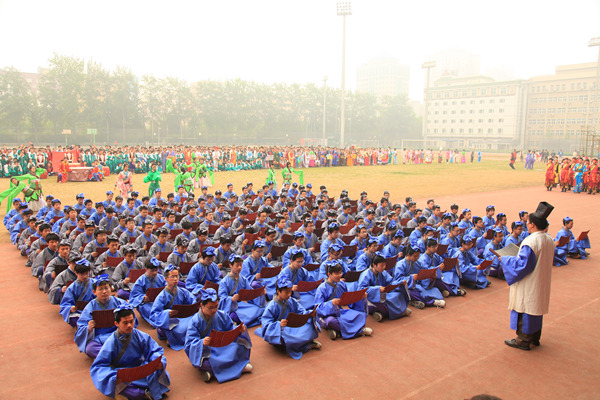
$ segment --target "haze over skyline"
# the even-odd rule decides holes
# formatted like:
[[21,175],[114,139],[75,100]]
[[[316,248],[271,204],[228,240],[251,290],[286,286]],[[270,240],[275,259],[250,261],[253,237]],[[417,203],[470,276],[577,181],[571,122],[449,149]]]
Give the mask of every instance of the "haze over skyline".
[[[38,67],[46,67],[54,53],[95,61],[112,70],[119,65],[130,68],[136,75],[174,76],[188,81],[233,79],[238,78],[260,82],[311,83],[322,85],[323,76],[328,76],[328,86],[339,88],[341,83],[342,18],[336,15],[336,2],[331,0],[295,2],[269,0],[250,2],[235,0],[223,2],[178,1],[168,2],[130,0],[80,1],[0,0],[0,68],[11,66],[25,72],[36,72]],[[519,1],[511,0],[496,3],[467,0],[416,2],[354,0],[352,4],[352,15],[347,17],[346,68],[346,89],[356,89],[356,70],[361,64],[378,57],[393,57],[410,67],[410,99],[422,101],[425,73],[420,66],[430,55],[444,49],[459,48],[481,56],[481,72],[502,68],[512,70],[515,77],[525,79],[535,75],[552,74],[558,65],[597,61],[598,49],[586,46],[590,38],[600,36],[600,0],[578,0],[570,2]]]

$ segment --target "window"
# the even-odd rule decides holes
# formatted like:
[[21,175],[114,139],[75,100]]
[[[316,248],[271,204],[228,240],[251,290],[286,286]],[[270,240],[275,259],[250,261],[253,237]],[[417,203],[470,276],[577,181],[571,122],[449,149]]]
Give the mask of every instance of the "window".
[[469,109],[469,113],[472,114],[474,113],[474,110],[471,109],[470,111]]
[[479,104],[485,104],[485,100],[480,100]]
[[494,133],[493,132],[493,129],[492,128],[488,128],[488,129],[487,133],[490,134]]
[[469,123],[473,123],[473,119],[469,119],[468,121]]
[[499,134],[503,133],[503,129],[502,128],[498,128],[497,133]]
[[475,100],[471,100],[470,103],[471,105],[475,104]]
[[464,121],[462,118],[460,121],[461,124],[465,122]]
[[503,95],[507,94],[507,90],[506,88],[502,88],[501,90],[501,94],[503,94]]
[[484,113],[484,109],[480,109],[479,112],[480,114]]
[[488,119],[488,123],[493,123],[493,119]]
[[501,118],[499,119],[498,120],[499,123],[503,123],[504,121],[505,120]]
[[489,109],[489,113],[493,113],[494,111],[494,109]]
[[473,89],[472,91],[471,89],[471,96],[477,96],[477,90]]
[[485,121],[483,119],[479,119],[478,121],[479,123],[483,123]]
[[458,103],[456,101],[452,101],[452,105],[456,105]]
[[465,110],[463,109],[461,109],[460,112],[460,114],[465,114]]
[[481,89],[481,95],[483,96],[487,95],[487,89]]
[[459,133],[464,133],[464,129],[461,128],[459,131]]
[[481,128],[479,128],[478,131],[478,133],[483,133],[483,129]]
[[503,113],[504,111],[503,107],[502,109],[501,107],[499,110],[500,113]]
[[468,130],[468,133],[472,134],[474,130],[471,128]]
[[505,103],[505,99],[503,98],[502,98],[498,101],[501,103]]
[[451,114],[452,112],[452,114],[456,114],[456,110],[452,110]]
[[492,104],[496,101],[494,99],[490,99],[489,102],[491,104]]
[[491,90],[490,89],[491,95],[496,95],[497,93],[497,89],[495,88],[493,88]]

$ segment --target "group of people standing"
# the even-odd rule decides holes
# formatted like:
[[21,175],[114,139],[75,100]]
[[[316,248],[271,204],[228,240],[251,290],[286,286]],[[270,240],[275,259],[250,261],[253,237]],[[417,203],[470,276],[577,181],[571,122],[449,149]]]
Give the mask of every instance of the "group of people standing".
[[561,160],[551,157],[546,167],[545,180],[545,186],[549,192],[554,188],[560,187],[561,192],[570,192],[571,190],[575,193],[585,193],[594,195],[600,192],[600,177],[598,167],[598,158],[591,159],[587,157],[582,157],[564,158]]

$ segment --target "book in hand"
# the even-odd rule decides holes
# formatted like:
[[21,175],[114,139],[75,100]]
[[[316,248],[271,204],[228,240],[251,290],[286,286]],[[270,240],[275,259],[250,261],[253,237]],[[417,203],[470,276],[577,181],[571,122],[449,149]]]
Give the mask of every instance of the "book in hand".
[[138,367],[126,368],[119,369],[117,372],[117,382],[124,383],[128,383],[136,381],[146,377],[154,372],[159,369],[162,365],[162,355],[144,365]]
[[130,279],[130,283],[135,283],[140,277],[146,273],[146,269],[144,268],[140,269],[130,269],[128,275],[128,276]]
[[437,274],[437,269],[439,268],[435,267],[437,268],[426,269],[422,269],[417,273],[417,277],[414,279],[419,281],[422,280],[432,279],[436,278]]
[[400,222],[400,225],[404,227],[408,224],[407,223],[412,219],[410,218],[402,218]]
[[165,287],[160,287],[156,288],[153,287],[149,288],[148,288],[146,292],[146,296],[149,298],[149,302],[153,302],[160,293],[164,288]]
[[55,276],[57,276],[68,268],[68,265],[64,264],[55,264],[54,267]]
[[243,330],[243,325],[238,325],[235,329],[228,331],[222,331],[212,330],[209,336],[211,340],[210,341],[210,347],[223,347],[228,345],[234,342],[239,336]]
[[438,255],[442,256],[446,253],[449,246],[448,244],[438,244],[436,252]]
[[398,256],[394,256],[394,257],[387,258],[385,259],[386,265],[385,270],[388,271],[393,270],[397,263]]
[[577,239],[577,241],[581,241],[586,239],[588,238],[588,234],[590,231],[589,229],[588,231],[584,231],[580,233]]
[[349,292],[345,292],[341,295],[340,299],[340,303],[339,306],[344,306],[352,304],[362,300],[367,290],[366,288],[361,290]]
[[260,274],[261,279],[265,279],[272,278],[278,275],[281,271],[282,267],[278,266],[279,267],[266,267],[261,269]]
[[344,276],[344,281],[347,283],[357,282],[359,280],[360,276],[364,270],[360,271],[347,271],[345,275]]
[[562,247],[566,245],[570,242],[570,237],[568,236],[563,236],[559,239],[558,243],[556,247]]
[[323,281],[323,279],[321,279],[317,281],[302,281],[298,282],[297,287],[297,291],[300,292],[309,292],[317,288]]
[[258,297],[263,295],[265,287],[264,286],[259,288],[253,289],[241,289],[238,293],[238,301],[247,301],[252,300]]
[[392,292],[393,291],[402,285],[403,284],[391,284],[393,285],[389,285],[385,286],[384,291],[386,293]]
[[450,271],[458,266],[458,259],[457,257],[453,258],[448,257],[443,260],[443,264],[442,271],[446,272]]
[[203,289],[206,289],[204,290],[211,288],[217,291],[218,293],[219,285],[219,284],[206,280]]
[[187,318],[192,316],[199,311],[200,307],[200,302],[196,302],[198,303],[187,305],[180,305],[182,304],[172,306],[172,310],[175,310],[179,312],[173,317],[180,318]]
[[124,257],[116,257],[108,256],[106,259],[106,266],[109,267],[115,267],[121,263],[124,259]]
[[98,257],[108,250],[108,247],[97,247],[95,251],[96,252]]
[[185,262],[181,261],[179,265],[179,270],[180,274],[186,275],[190,273],[191,268],[197,263],[193,262]]
[[109,328],[115,326],[114,322],[115,322],[114,316],[113,309],[108,310],[98,310],[92,311],[92,316],[95,323],[95,329]]
[[282,244],[291,244],[293,240],[293,236],[288,234],[283,234],[280,240]]
[[488,229],[484,235],[484,237],[486,240],[490,240],[493,239],[494,235],[494,230],[492,229]]
[[341,257],[353,257],[356,255],[357,251],[357,245],[351,245],[353,246],[347,245],[343,249]]
[[285,319],[287,320],[287,327],[294,328],[300,327],[305,325],[312,316],[313,318],[316,314],[316,310],[315,308],[312,312],[305,314],[299,314],[291,312],[289,313]]
[[483,260],[481,264],[476,267],[478,271],[479,270],[484,270],[488,268],[488,267],[492,265],[493,261],[491,260]]
[[310,263],[308,264],[307,264],[303,267],[309,272],[311,272],[317,270],[320,266],[320,264],[316,263]]
[[509,256],[517,256],[519,252],[519,246],[515,245],[514,243],[510,243],[510,244],[506,246],[501,249],[496,250],[492,248],[493,249],[490,249],[491,252],[498,257]]
[[76,310],[81,311],[86,307],[89,302],[90,301],[83,301],[77,300],[75,304]]

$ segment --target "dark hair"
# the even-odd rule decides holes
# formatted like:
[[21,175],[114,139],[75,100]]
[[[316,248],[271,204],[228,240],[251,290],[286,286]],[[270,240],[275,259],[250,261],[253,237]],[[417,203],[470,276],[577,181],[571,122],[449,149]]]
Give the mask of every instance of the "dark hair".
[[326,269],[326,274],[328,275],[334,273],[342,272],[342,267],[340,263],[335,263],[335,264],[327,266]]
[[418,248],[416,248],[409,244],[405,249],[405,255],[407,255],[411,256],[418,252],[420,253],[422,251]]
[[376,264],[385,263],[386,261],[386,260],[383,256],[377,255],[373,258],[372,263],[372,265],[375,266]]
[[45,237],[46,242],[53,241],[60,241],[60,240],[59,236],[55,233],[49,233],[48,235],[47,233],[46,239]]
[[537,217],[531,214],[529,216],[529,222],[533,223],[539,230],[545,230],[549,225],[548,221],[544,219],[537,218]]
[[134,320],[135,318],[135,317],[133,309],[127,308],[126,309],[122,309],[120,310],[115,313],[114,314],[115,321],[118,323],[120,322],[122,318],[130,316],[134,316]]
[[436,239],[428,239],[426,245],[426,247],[432,247],[438,245],[438,243]]
[[474,224],[475,224],[479,222],[480,221],[482,221],[482,218],[478,216],[476,216],[472,218],[473,225]]
[[298,251],[298,252],[292,255],[291,260],[294,261],[298,258],[300,257],[304,258],[304,253],[300,251]]
[[[76,273],[80,273],[81,274],[87,272],[89,272],[91,269],[92,268],[88,265],[75,264],[75,265],[74,269]],[[81,258],[77,258],[73,260],[70,260],[75,263],[77,263],[80,259]]]
[[[201,301],[201,305],[205,306],[207,304],[213,301],[209,298],[206,299]],[[217,300],[214,302],[218,302],[219,301],[219,297],[217,295]]]

